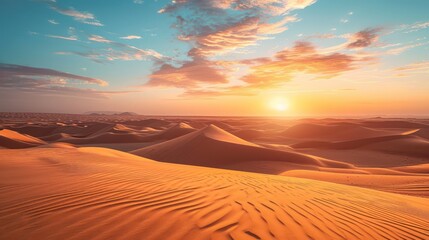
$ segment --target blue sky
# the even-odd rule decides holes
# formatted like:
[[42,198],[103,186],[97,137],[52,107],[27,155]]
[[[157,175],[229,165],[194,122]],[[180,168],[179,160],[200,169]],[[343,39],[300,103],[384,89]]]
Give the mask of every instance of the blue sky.
[[[261,106],[252,111],[246,107],[230,106],[212,114],[204,109],[221,105],[233,100],[243,104],[254,101],[267,102],[266,96],[277,94],[293,106],[288,114],[296,115],[345,114],[366,114],[358,103],[374,89],[384,89],[380,96],[385,98],[367,100],[383,102],[376,109],[369,108],[368,114],[429,114],[424,105],[429,103],[424,93],[428,91],[429,47],[429,0],[397,1],[307,0],[303,1],[263,0],[256,4],[249,0],[227,0],[224,5],[214,0],[181,0],[176,2],[156,0],[91,1],[83,0],[7,0],[2,2],[0,18],[3,32],[0,42],[1,81],[0,92],[7,93],[0,110],[7,111],[30,111],[36,95],[39,100],[36,111],[60,111],[121,110],[152,114],[252,115],[279,114]],[[344,98],[352,110],[344,111],[344,105],[315,112],[308,102],[316,102],[339,89],[353,89],[354,99],[349,99],[341,93],[335,93],[332,98]],[[385,108],[392,96],[404,97],[405,103]],[[70,108],[65,109],[51,104],[52,98]],[[10,101],[11,93],[20,97],[20,101]],[[310,101],[306,93],[319,91]],[[52,70],[49,74],[39,69]],[[102,80],[103,84],[88,79]],[[411,101],[406,95],[414,95]]]

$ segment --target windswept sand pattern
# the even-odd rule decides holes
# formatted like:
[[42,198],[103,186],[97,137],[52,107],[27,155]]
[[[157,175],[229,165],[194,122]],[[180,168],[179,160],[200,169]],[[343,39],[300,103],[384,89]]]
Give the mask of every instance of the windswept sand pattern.
[[429,239],[429,207],[426,199],[382,192],[349,186],[295,178],[164,163],[160,163],[117,151],[99,148],[35,148],[22,150],[0,150],[0,239],[228,239],[377,239]]

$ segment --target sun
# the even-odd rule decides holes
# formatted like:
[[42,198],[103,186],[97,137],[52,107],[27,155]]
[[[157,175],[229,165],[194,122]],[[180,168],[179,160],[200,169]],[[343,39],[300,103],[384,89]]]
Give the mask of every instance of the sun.
[[277,111],[278,112],[283,112],[289,109],[289,105],[288,100],[282,97],[274,97],[276,98],[272,98],[269,102],[269,107],[273,110]]

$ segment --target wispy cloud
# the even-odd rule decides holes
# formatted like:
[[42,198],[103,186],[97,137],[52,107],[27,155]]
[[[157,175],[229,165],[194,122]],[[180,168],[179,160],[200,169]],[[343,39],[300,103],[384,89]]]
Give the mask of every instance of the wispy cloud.
[[96,19],[95,15],[89,12],[79,11],[71,7],[66,9],[62,8],[57,5],[56,1],[49,1],[47,2],[51,9],[63,15],[69,16],[76,20],[77,21],[86,24],[97,26],[105,26],[97,19]]
[[51,19],[47,21],[52,24],[56,25],[60,24],[55,20]]
[[96,84],[102,86],[107,86],[108,84],[106,81],[99,79],[76,75],[54,70],[50,69],[42,68],[38,68],[26,66],[0,63],[0,79],[2,86],[37,86],[49,84],[58,84],[62,85],[69,80],[74,81],[78,81],[89,84]]
[[130,40],[137,39],[141,39],[141,36],[133,35],[127,35],[129,36],[119,37],[122,39]]
[[44,34],[44,36],[52,38],[63,39],[63,40],[76,41],[78,40],[78,38],[76,34],[76,31],[74,27],[70,27],[69,26],[68,31],[69,36],[54,35],[48,34]]
[[396,71],[407,72],[420,73],[424,73],[429,74],[429,61],[421,61],[423,62],[419,62],[413,63],[400,67],[393,69]]
[[142,4],[145,2],[142,0],[133,0],[133,3],[138,4]]
[[42,68],[36,68],[27,66],[8,64],[0,64],[0,90],[11,92],[15,91],[20,92],[34,92],[40,94],[68,95],[81,97],[94,98],[107,98],[107,95],[111,94],[122,93],[118,92],[101,91],[86,87],[79,87],[83,84],[95,84],[101,86],[105,86],[109,85],[106,81],[99,79],[67,73],[50,69]]
[[429,42],[417,42],[419,43],[403,44],[399,47],[395,48],[392,48],[386,51],[385,54],[390,55],[397,55],[401,54],[406,51],[414,48],[422,46],[427,45],[429,44]]
[[93,49],[89,51],[82,52],[78,51],[59,51],[55,54],[64,55],[76,55],[84,57],[98,63],[102,63],[110,61],[121,60],[125,61],[138,60],[143,60],[150,59],[158,61],[167,59],[163,55],[151,49],[141,49],[137,47],[113,41],[99,35],[89,35],[88,40],[99,43],[106,44],[108,48],[97,49]]
[[111,43],[113,42],[101,36],[97,35],[90,35],[88,38],[88,40],[97,42],[106,43]]
[[406,33],[410,33],[422,30],[428,28],[429,28],[429,21],[424,21],[426,22],[417,22],[410,24],[403,24],[398,27],[395,31],[403,31]]
[[44,35],[47,37],[61,39],[65,40],[74,41],[78,40],[79,39],[75,36],[66,36],[52,35],[46,34],[48,35]]

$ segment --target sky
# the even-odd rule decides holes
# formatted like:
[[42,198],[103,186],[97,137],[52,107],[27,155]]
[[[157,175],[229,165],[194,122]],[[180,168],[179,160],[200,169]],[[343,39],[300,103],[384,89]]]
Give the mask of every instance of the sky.
[[2,0],[0,11],[1,34],[0,42],[0,112],[36,112],[81,113],[89,111],[128,111],[150,115],[305,116],[428,116],[429,109],[429,1],[423,0],[400,1],[382,0],[179,0],[172,1],[150,0]]

